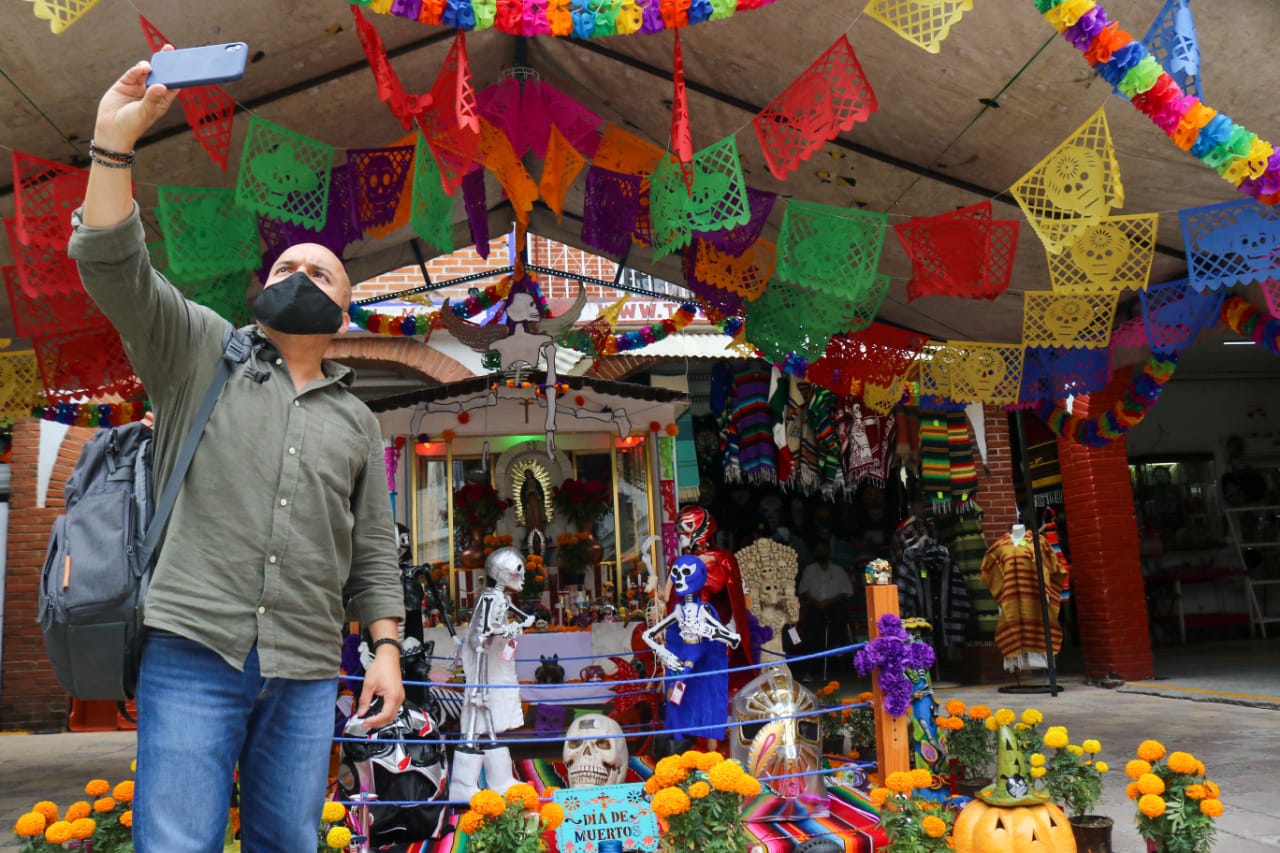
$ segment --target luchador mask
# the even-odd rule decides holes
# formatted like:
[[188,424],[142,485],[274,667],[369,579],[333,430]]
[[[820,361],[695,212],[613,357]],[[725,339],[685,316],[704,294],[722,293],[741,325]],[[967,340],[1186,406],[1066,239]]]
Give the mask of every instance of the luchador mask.
[[676,524],[681,550],[692,553],[702,553],[710,549],[716,529],[715,520],[708,510],[700,505],[693,504],[682,507],[676,518]]
[[702,559],[690,554],[686,554],[676,559],[672,565],[669,575],[674,591],[681,596],[695,595],[700,592],[707,582],[707,568]]

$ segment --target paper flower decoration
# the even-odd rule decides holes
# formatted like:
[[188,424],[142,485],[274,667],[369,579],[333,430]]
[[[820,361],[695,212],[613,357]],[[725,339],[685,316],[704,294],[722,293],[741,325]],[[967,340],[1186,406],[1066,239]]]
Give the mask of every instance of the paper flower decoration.
[[1123,205],[1123,190],[1105,112],[1101,108],[1036,166],[1014,184],[1010,191],[1018,202],[1032,227],[1050,253],[1057,254],[1066,249],[1088,229],[1110,213],[1113,207]]
[[1138,289],[1147,287],[1154,255],[1159,215],[1153,213],[1124,216],[1103,217],[1096,223],[1083,229],[1075,241],[1059,254],[1047,253],[1051,285],[1055,291],[1062,292]]
[[1112,291],[1103,293],[1080,291],[1068,294],[1049,292],[1028,292],[1024,294],[1023,345],[1035,347],[1105,348],[1109,343],[1118,300],[1118,292]]
[[883,707],[891,716],[900,717],[906,713],[912,697],[912,680],[905,674],[909,670],[928,670],[933,666],[935,654],[931,646],[910,636],[903,627],[900,618],[893,614],[884,614],[877,622],[878,636],[855,654],[855,667],[862,676],[875,672],[878,677],[878,686],[883,696]]
[[959,22],[964,13],[973,8],[973,0],[873,0],[865,8],[865,13],[880,21],[907,40],[931,53],[938,53],[952,26]]
[[1179,213],[1188,257],[1188,273],[1191,286],[1198,291],[1203,292],[1280,278],[1280,212],[1273,207],[1261,205],[1247,198],[1208,206],[1186,209]]
[[909,301],[928,295],[993,299],[1008,288],[1019,227],[1018,221],[993,221],[990,200],[971,206],[932,217],[917,217],[895,227],[895,232],[912,261],[912,278],[907,287]]

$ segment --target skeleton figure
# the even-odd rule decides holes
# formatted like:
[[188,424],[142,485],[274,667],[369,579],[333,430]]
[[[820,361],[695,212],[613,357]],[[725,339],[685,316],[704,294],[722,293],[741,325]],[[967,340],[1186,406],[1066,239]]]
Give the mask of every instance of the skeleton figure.
[[[727,646],[738,648],[741,636],[720,622],[711,606],[704,602],[701,595],[707,582],[707,567],[702,559],[693,555],[683,555],[674,562],[669,575],[673,591],[682,598],[672,612],[641,635],[669,673],[698,672],[699,677],[677,682],[668,695],[666,725],[679,737],[703,737],[714,743],[722,738],[728,705],[729,686]],[[665,647],[657,638],[665,632]]]
[[[530,293],[522,291],[512,293],[505,308],[509,325],[476,325],[458,317],[446,301],[440,312],[441,322],[457,340],[477,352],[493,352],[499,355],[502,369],[516,371],[537,369],[543,363],[546,377],[543,397],[537,397],[538,404],[546,408],[545,429],[549,454],[554,451],[557,412],[563,411],[579,418],[590,418],[615,424],[622,438],[630,433],[631,425],[624,409],[594,411],[583,407],[557,407],[556,339],[571,330],[586,305],[585,289],[580,287],[577,299],[565,313],[555,319],[543,319]],[[462,411],[493,405],[498,397],[515,399],[527,396],[525,389],[500,386],[497,391],[476,396],[467,400],[428,404],[428,411]]]
[[[524,723],[515,667],[516,638],[534,624],[535,616],[524,613],[512,604],[509,593],[523,589],[525,574],[524,560],[519,551],[511,547],[495,549],[486,560],[485,567],[490,584],[479,596],[463,644],[461,655],[467,684],[475,685],[465,689],[461,725],[463,744],[455,752],[449,792],[450,800],[468,800],[477,790],[481,768],[485,771],[487,788],[503,793],[515,782],[509,748],[497,746],[495,733],[521,727]],[[488,742],[482,746],[472,743],[482,729]],[[492,690],[493,685],[511,685]]]
[[622,728],[615,720],[600,714],[585,714],[574,721],[567,731],[563,755],[569,786],[576,787],[620,784],[624,781],[629,757],[629,752]]

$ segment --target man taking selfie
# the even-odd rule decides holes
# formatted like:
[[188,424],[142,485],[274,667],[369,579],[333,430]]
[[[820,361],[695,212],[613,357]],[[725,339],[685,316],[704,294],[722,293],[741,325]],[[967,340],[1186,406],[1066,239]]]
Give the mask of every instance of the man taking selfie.
[[[391,723],[403,699],[396,627],[404,611],[379,424],[350,390],[352,372],[322,358],[332,336],[345,330],[352,288],[341,260],[321,245],[303,244],[287,249],[273,266],[253,309],[258,323],[245,329],[255,353],[226,383],[189,468],[159,551],[145,603],[146,636],[137,691],[138,753],[133,835],[139,853],[211,853],[222,851],[233,773],[239,766],[243,849],[291,853],[314,848],[324,798],[333,725],[342,624],[348,616],[368,627],[376,655],[366,674],[355,713],[364,717],[376,696],[383,704],[365,723],[370,728]],[[227,322],[211,310],[188,301],[151,266],[131,182],[135,143],[171,106],[177,93],[145,82],[150,67],[145,61],[128,70],[101,99],[90,149],[92,162],[84,207],[74,215],[69,253],[77,262],[86,289],[118,331],[156,410],[155,471],[158,494],[220,359]]]

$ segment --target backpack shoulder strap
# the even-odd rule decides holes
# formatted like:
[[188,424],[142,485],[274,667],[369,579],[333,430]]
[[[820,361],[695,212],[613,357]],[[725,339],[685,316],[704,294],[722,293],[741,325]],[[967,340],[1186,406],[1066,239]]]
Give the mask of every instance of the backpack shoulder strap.
[[144,570],[149,568],[152,556],[166,525],[198,444],[222,390],[235,367],[247,361],[251,354],[252,345],[248,337],[228,323],[222,339],[222,353],[213,378],[183,440],[173,469],[156,504],[155,510],[142,545],[139,564]]

